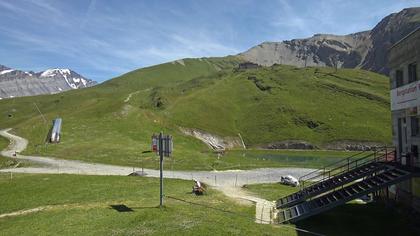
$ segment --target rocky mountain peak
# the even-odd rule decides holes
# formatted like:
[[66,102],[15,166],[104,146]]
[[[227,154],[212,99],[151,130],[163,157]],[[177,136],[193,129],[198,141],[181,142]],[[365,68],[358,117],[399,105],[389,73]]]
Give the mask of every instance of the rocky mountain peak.
[[391,14],[380,21],[371,31],[370,36],[372,43],[371,48],[368,53],[365,60],[362,65],[361,68],[384,74],[389,74],[389,68],[387,67],[388,59],[388,54],[389,48],[401,39],[420,26],[420,7],[415,8],[408,8],[396,13]]
[[5,98],[36,95],[43,94],[53,94],[69,90],[89,87],[95,85],[96,82],[88,79],[69,69],[59,69],[61,68],[49,69],[36,73],[29,71],[29,72],[13,69],[0,65],[0,99]]
[[333,60],[337,60],[338,67],[349,68],[361,68],[384,74],[390,72],[387,66],[388,56],[388,50],[392,45],[418,27],[420,27],[420,8],[407,8],[398,13],[391,14],[382,20],[371,30],[345,35],[321,34],[316,34],[309,38],[288,40],[281,42],[265,42],[252,48],[245,52],[238,55],[242,59],[265,66],[270,66],[274,64],[284,64],[302,67],[307,66],[332,66]]
[[64,69],[58,68],[54,68],[56,69],[49,69],[42,72],[37,73],[40,79],[41,78],[58,78],[63,80],[73,89],[75,89],[87,87],[91,86],[95,84],[96,83],[92,81],[87,79],[79,74],[69,69],[65,68]]

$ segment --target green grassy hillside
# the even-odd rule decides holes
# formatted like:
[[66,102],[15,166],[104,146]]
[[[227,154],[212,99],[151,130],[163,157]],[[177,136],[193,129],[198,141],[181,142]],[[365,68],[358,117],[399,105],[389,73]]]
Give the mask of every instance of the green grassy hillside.
[[[390,139],[389,122],[388,81],[386,77],[366,71],[343,69],[335,72],[330,68],[296,68],[288,66],[279,66],[242,71],[234,70],[240,62],[236,57],[188,59],[137,70],[91,88],[52,95],[0,100],[0,128],[13,127],[15,132],[31,141],[27,153],[99,162],[150,167],[157,167],[157,160],[154,155],[141,152],[150,149],[150,137],[152,133],[162,131],[173,134],[175,139],[175,152],[170,167],[177,169],[211,169],[217,164],[218,168],[247,168],[285,165],[281,162],[258,158],[242,157],[243,153],[218,160],[202,142],[181,133],[179,127],[194,128],[222,136],[236,136],[240,133],[248,147],[257,148],[270,143],[288,140],[304,140],[321,148],[331,142],[347,140],[387,143]],[[63,117],[62,143],[56,145],[43,145],[51,120],[56,117]],[[35,106],[35,102],[47,119],[45,123]],[[338,157],[345,155],[332,152],[325,156]]]
[[[293,228],[254,224],[255,210],[254,205],[241,205],[226,197],[221,192],[209,189],[206,195],[198,197],[191,194],[191,181],[165,180],[165,195],[185,201],[179,201],[169,198],[165,198],[163,210],[159,208],[159,179],[132,177],[59,175],[22,175],[18,174],[11,180],[6,176],[0,174],[0,187],[4,194],[0,194],[0,215],[17,211],[45,207],[41,211],[20,215],[0,218],[0,235],[147,235],[273,235],[277,234],[286,235],[298,235]],[[114,206],[123,205],[129,210],[121,213]]]
[[177,95],[178,99],[168,103],[165,115],[179,125],[187,127],[193,127],[221,134],[234,136],[241,133],[245,139],[245,143],[251,146],[277,141],[292,139],[302,139],[321,146],[327,142],[342,140],[357,140],[382,142],[386,143],[389,139],[389,109],[387,81],[384,77],[368,72],[357,70],[341,70],[335,73],[326,68],[311,68],[301,69],[284,66],[273,67],[227,74],[217,79],[211,78],[211,84],[204,79],[202,88],[184,92],[193,81],[189,81],[176,90],[172,88],[167,93],[173,97]]
[[[8,145],[9,144],[8,140],[2,137],[0,137],[0,150],[1,150],[5,149]],[[5,167],[3,166],[7,166],[8,162],[8,161],[9,160],[4,157],[0,155],[0,168]]]

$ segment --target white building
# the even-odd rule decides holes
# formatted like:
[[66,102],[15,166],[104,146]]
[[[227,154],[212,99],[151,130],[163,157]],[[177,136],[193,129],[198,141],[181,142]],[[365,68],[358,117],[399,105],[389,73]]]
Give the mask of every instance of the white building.
[[395,198],[411,205],[420,211],[420,174],[415,173],[419,173],[420,165],[419,151],[420,145],[420,28],[418,28],[391,47],[390,52],[389,64],[390,70],[391,101],[392,129],[393,143],[396,148],[396,157],[397,163],[403,167],[412,171],[414,176],[413,178],[390,189]]

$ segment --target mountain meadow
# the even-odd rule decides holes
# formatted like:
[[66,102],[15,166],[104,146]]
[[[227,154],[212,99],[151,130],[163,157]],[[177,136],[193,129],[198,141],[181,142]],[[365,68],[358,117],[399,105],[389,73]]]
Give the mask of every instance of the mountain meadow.
[[[285,166],[289,165],[282,157],[289,156],[298,158],[302,162],[292,164],[310,167],[320,167],[327,163],[349,155],[346,151],[324,151],[328,149],[345,149],[346,145],[366,144],[387,145],[391,139],[389,101],[389,84],[386,76],[358,69],[337,69],[325,67],[297,67],[284,65],[239,69],[239,65],[244,62],[238,57],[229,56],[220,58],[185,59],[136,70],[93,87],[56,94],[0,100],[0,128],[13,128],[13,132],[29,140],[29,144],[25,154],[33,154],[63,158],[140,167],[158,168],[158,158],[150,150],[152,134],[162,131],[174,136],[174,155],[165,163],[165,168],[202,170]],[[204,143],[191,135],[194,131],[232,141],[232,146],[220,156]],[[57,117],[64,118],[60,144],[45,144],[52,120]],[[301,146],[308,151],[273,150],[288,144]],[[240,138],[242,138],[247,150],[242,149]]]

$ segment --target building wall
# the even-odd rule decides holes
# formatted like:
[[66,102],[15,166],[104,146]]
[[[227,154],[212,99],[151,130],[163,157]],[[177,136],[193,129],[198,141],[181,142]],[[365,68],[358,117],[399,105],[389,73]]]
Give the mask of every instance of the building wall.
[[[414,88],[420,91],[420,82],[415,82],[409,83],[409,72],[408,65],[415,62],[417,65],[417,80],[420,80],[420,29],[417,30],[392,47],[390,53],[389,65],[391,69],[390,74],[390,86],[394,93],[398,91],[396,78],[397,70],[403,71],[403,86],[399,86],[401,88],[409,86],[413,87],[414,83],[418,83]],[[397,109],[394,107],[391,113],[392,123],[393,144],[397,149],[397,157],[401,160],[402,164],[413,164],[416,166],[420,167],[420,157],[414,158],[414,160],[410,160],[411,163],[407,163],[409,160],[402,156],[411,152],[412,145],[417,145],[420,151],[420,135],[414,137],[411,131],[413,126],[411,117],[416,117],[420,119],[420,97],[418,101],[410,103],[410,108]],[[406,144],[399,148],[399,126],[398,122],[399,118],[406,118],[406,128],[402,127],[401,131],[406,130],[406,134],[402,135],[404,140],[402,141]],[[394,105],[396,104],[394,100],[390,102]],[[405,143],[405,135],[407,139]],[[392,90],[391,92],[391,98],[392,96]],[[416,110],[418,112],[412,112]]]
[[[395,45],[390,49],[389,60],[389,66],[391,69],[390,73],[391,83],[391,89],[396,88],[396,79],[395,81],[396,70],[402,69],[404,74],[404,84],[408,84],[408,64],[413,63],[411,62],[416,62],[420,65],[420,29],[419,29]],[[417,76],[420,72],[420,67],[417,65]]]
[[[420,135],[414,136],[412,132],[412,128],[415,124],[412,123],[412,117],[416,117],[420,119],[420,81],[409,82],[409,65],[413,63],[417,63],[417,80],[420,80],[420,28],[395,45],[391,48],[389,60],[390,74],[391,102],[392,136],[392,140],[397,152],[397,158],[402,165],[412,165],[420,167],[420,157],[413,157],[412,148],[416,145],[420,152]],[[399,202],[408,204],[414,209],[420,212],[420,177],[413,178],[409,180],[395,185],[389,188],[391,195]],[[402,84],[397,88],[397,70],[403,71],[403,77]],[[405,128],[399,123],[399,119],[403,120],[405,117]],[[403,144],[400,147],[400,136]],[[411,156],[411,159],[404,157],[407,155]]]

